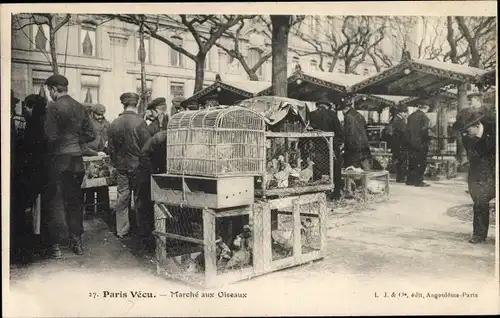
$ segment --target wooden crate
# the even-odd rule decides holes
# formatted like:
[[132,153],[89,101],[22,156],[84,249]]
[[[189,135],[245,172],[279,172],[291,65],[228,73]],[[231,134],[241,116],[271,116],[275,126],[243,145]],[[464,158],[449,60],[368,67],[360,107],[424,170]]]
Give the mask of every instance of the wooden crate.
[[111,165],[109,156],[90,156],[86,157],[83,157],[84,168],[85,170],[85,175],[81,187],[83,189],[106,186],[116,185],[116,170]]
[[166,203],[174,205],[182,205],[191,207],[219,209],[237,206],[253,204],[254,194],[254,181],[253,177],[229,177],[219,178],[192,176],[186,176],[167,174],[154,174],[151,178],[151,195],[152,201]]
[[345,181],[346,192],[349,192],[348,188],[349,186],[349,180],[361,180],[362,192],[362,197],[363,201],[367,201],[368,197],[368,184],[369,180],[378,179],[382,179],[385,185],[384,187],[383,196],[384,199],[388,199],[390,194],[389,187],[389,172],[385,170],[379,171],[364,171],[360,172],[350,171],[342,171],[342,175]]
[[[324,258],[326,238],[326,197],[324,193],[289,197],[279,199],[259,201],[252,205],[221,209],[181,207],[155,202],[155,225],[157,274],[203,288],[214,288],[286,268]],[[230,270],[224,270],[219,261],[220,257],[217,241],[218,236],[228,245],[236,233],[240,232],[243,225],[249,225],[252,239],[251,261],[243,266]],[[291,245],[291,254],[284,257],[273,257],[273,236],[279,228],[272,221],[278,220],[281,214],[289,219],[288,224],[293,238],[289,241]],[[191,270],[188,264],[195,264],[194,267],[198,266],[198,270]],[[185,225],[184,230],[177,228],[176,224]],[[200,225],[189,227],[188,223],[196,223]],[[301,227],[301,223],[312,224],[305,226]]]
[[[253,216],[255,239],[255,246],[261,248],[254,251],[254,269],[256,275],[263,274],[306,263],[324,258],[326,249],[326,193],[313,194],[294,196],[268,200],[262,200],[255,203]],[[301,233],[302,221],[307,218],[314,219],[312,223],[315,230],[314,239],[309,242],[307,237]],[[288,254],[278,252],[284,250],[284,244],[277,244],[276,239],[285,235],[273,235],[277,233],[285,233],[290,230],[290,236],[286,247]]]
[[[453,178],[457,176],[457,165],[455,159],[435,158],[427,158],[427,165],[426,170],[424,174],[425,178],[431,180],[436,180],[449,179]],[[433,170],[430,165],[435,166]]]

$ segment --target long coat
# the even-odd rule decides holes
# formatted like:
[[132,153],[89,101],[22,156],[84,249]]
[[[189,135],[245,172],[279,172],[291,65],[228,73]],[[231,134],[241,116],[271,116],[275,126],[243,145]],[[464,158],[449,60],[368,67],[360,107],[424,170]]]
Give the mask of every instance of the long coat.
[[100,152],[105,150],[105,146],[108,141],[108,131],[110,123],[105,119],[101,122],[98,121],[92,117],[91,117],[89,121],[94,132],[95,140],[91,142],[84,144],[82,148],[84,155],[95,156]]
[[467,156],[470,164],[469,169],[468,181],[469,191],[473,200],[476,201],[487,202],[495,197],[495,172],[496,150],[496,128],[495,117],[485,108],[482,109],[487,115],[480,121],[484,128],[482,137],[478,140],[474,140],[467,136],[462,137],[463,144],[467,152]]
[[405,119],[399,115],[394,116],[389,124],[392,128],[392,133],[389,139],[389,145],[392,152],[397,154],[404,150],[405,144],[406,144],[405,137],[406,126],[407,126]]
[[345,144],[344,149],[345,151],[347,164],[351,164],[360,161],[371,158],[371,152],[369,146],[367,134],[367,124],[364,116],[351,107],[344,115],[344,130]]
[[430,139],[429,130],[430,121],[428,117],[422,110],[417,110],[409,115],[407,120],[407,124],[405,132],[405,136],[409,147],[414,150],[420,151],[424,151],[428,150],[429,143]]
[[117,170],[130,172],[134,171],[138,168],[142,152],[141,150],[144,145],[151,136],[147,128],[146,122],[137,114],[131,111],[125,111],[118,116],[110,125],[108,132],[108,149],[111,161],[113,165]]

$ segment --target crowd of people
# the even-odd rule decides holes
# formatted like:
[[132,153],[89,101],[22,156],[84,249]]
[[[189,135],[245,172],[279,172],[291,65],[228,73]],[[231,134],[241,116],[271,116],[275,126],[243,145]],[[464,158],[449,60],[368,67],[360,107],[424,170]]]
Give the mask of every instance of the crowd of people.
[[[12,262],[30,262],[36,252],[58,260],[62,255],[62,246],[67,243],[74,254],[80,255],[84,253],[82,241],[84,213],[85,207],[93,207],[97,201],[97,210],[109,212],[109,191],[107,186],[81,190],[85,173],[83,156],[109,156],[113,166],[117,171],[117,187],[118,197],[115,210],[115,234],[121,238],[136,234],[144,244],[145,248],[151,248],[155,245],[151,236],[153,224],[153,208],[150,199],[150,174],[165,172],[166,164],[166,130],[169,117],[165,98],[157,98],[150,102],[144,117],[138,114],[139,95],[135,93],[124,93],[119,97],[124,110],[119,117],[110,123],[105,118],[105,105],[80,103],[68,94],[68,81],[63,75],[53,75],[44,82],[51,100],[35,94],[27,96],[22,105],[22,115],[17,114],[16,108],[20,101],[11,90],[11,201],[10,253]],[[26,213],[35,203],[41,197],[41,227],[39,239],[35,241],[30,219]],[[176,99],[172,113],[182,110],[180,100]],[[130,210],[132,192],[134,209]]]
[[[108,186],[83,190],[81,186],[85,174],[83,156],[108,156],[117,172],[117,200],[115,210],[115,235],[121,239],[135,234],[146,248],[153,248],[153,205],[150,198],[150,174],[166,172],[166,130],[169,118],[165,97],[159,97],[150,102],[143,116],[138,114],[139,94],[126,92],[119,97],[124,111],[110,123],[105,119],[106,107],[100,104],[82,104],[68,95],[68,80],[62,75],[52,75],[45,82],[51,101],[39,95],[28,95],[23,103],[22,121],[14,110],[20,101],[11,90],[12,115],[11,164],[11,261],[30,261],[35,249],[46,251],[48,256],[57,259],[62,257],[62,246],[67,241],[72,252],[80,256],[84,253],[82,241],[84,213],[84,206],[92,206],[97,197],[98,209],[110,212]],[[471,107],[459,112],[453,128],[462,138],[470,163],[469,192],[474,202],[473,243],[483,242],[487,236],[489,221],[489,201],[495,197],[495,182],[496,128],[495,119],[486,108],[477,105],[476,96],[470,96]],[[314,129],[334,133],[334,188],[330,196],[334,201],[343,195],[342,167],[352,167],[365,170],[371,170],[372,156],[367,136],[367,123],[364,117],[348,103],[335,105],[327,101],[318,101],[316,110],[310,113],[310,124]],[[432,137],[427,112],[430,108],[423,104],[409,116],[407,106],[399,105],[391,109],[391,119],[386,132],[392,153],[397,182],[419,187],[429,186],[423,181],[427,160],[429,143]],[[25,213],[41,196],[42,214],[41,242],[35,242]],[[175,99],[171,115],[183,110],[180,99]],[[341,126],[337,111],[342,111],[345,120]],[[135,209],[130,209],[132,199]]]

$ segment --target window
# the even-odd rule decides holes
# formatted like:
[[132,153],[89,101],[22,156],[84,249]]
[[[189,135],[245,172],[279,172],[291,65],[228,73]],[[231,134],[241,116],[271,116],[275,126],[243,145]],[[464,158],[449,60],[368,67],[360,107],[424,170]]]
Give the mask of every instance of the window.
[[49,32],[49,26],[44,24],[42,25],[33,25],[33,34],[33,47],[34,49],[43,51],[48,52],[50,51]]
[[[151,80],[146,80],[146,104],[148,104],[151,102],[152,98],[152,87],[153,81]],[[142,89],[141,80],[139,77],[136,81],[136,92],[140,97],[142,94]]]
[[212,64],[211,51],[210,51],[208,52],[207,53],[205,58],[205,62],[204,66],[206,70],[212,70]]
[[228,56],[228,66],[229,70],[228,73],[235,74],[239,74],[240,68],[240,62],[232,56]]
[[40,94],[44,88],[44,85],[45,79],[39,78],[33,78],[32,81],[33,90],[32,91],[33,94]]
[[81,53],[86,56],[96,56],[96,29],[94,26],[88,25],[82,25],[80,35],[80,41]]
[[[249,62],[248,63],[250,68],[253,68],[260,60],[262,56],[262,51],[258,49],[254,48],[250,48],[248,54],[248,58]],[[262,77],[262,66],[256,70],[257,77],[258,76]]]
[[33,70],[32,73],[32,93],[35,94],[42,94],[42,96],[46,96],[50,101],[51,99],[48,92],[44,84],[45,80],[53,74],[52,72],[44,71]]
[[364,68],[363,70],[363,74],[364,76],[368,76],[369,74],[369,69],[368,68]]
[[309,32],[311,36],[315,37],[317,36],[318,28],[318,21],[319,17],[315,16],[309,16],[308,19]]
[[[171,66],[179,67],[183,67],[183,54],[177,51],[172,48],[170,48],[170,62]],[[171,39],[173,43],[180,47],[184,46],[183,45],[183,41],[181,38],[177,37],[172,37]]]
[[295,56],[295,57],[292,58],[292,69],[294,72],[296,68],[298,64],[299,66],[299,58]]
[[[151,63],[150,44],[150,38],[148,37],[144,37],[144,46],[145,60],[144,58],[145,63]],[[140,49],[140,38],[138,37],[136,37],[136,48],[137,56],[136,54],[137,61],[141,62]]]
[[228,64],[228,55],[223,51],[219,49],[218,53],[219,61],[219,66],[218,70],[220,74],[225,74],[228,68],[227,66]]
[[318,62],[315,60],[311,60],[311,71],[317,71],[318,69]]
[[180,96],[180,97],[184,97],[184,83],[176,82],[171,82],[170,87],[170,94],[172,98]]
[[79,99],[85,103],[93,103],[91,104],[99,103],[99,76],[93,75],[81,75],[81,99]]

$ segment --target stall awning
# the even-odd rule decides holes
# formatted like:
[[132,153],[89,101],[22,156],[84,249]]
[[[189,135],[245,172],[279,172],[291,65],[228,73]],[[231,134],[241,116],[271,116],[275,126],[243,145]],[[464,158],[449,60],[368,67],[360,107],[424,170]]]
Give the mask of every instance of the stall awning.
[[[326,99],[332,102],[339,102],[345,94],[348,87],[366,78],[365,76],[350,74],[327,72],[321,72],[317,71],[311,72],[303,72],[299,65],[288,77],[288,97],[299,100],[306,100],[313,101],[322,99]],[[257,94],[257,96],[268,96],[272,94],[272,87],[270,86]]]
[[354,107],[359,110],[376,111],[383,111],[384,108],[391,107],[396,105],[409,97],[405,96],[380,95],[361,94],[357,94],[350,100],[354,102]]
[[456,89],[452,89],[447,91],[443,91],[435,95],[428,97],[409,97],[401,101],[401,103],[410,106],[415,106],[421,104],[432,106],[436,104],[441,102],[448,103],[453,103],[457,101],[458,97]]
[[270,86],[270,82],[252,81],[238,81],[226,80],[222,81],[221,77],[217,74],[216,80],[213,84],[201,90],[181,103],[182,106],[185,107],[194,101],[203,104],[208,98],[217,98],[220,105],[232,105],[238,102],[252,97],[257,93]]
[[377,74],[359,82],[351,87],[351,93],[375,94],[380,95],[393,95],[415,97],[427,97],[439,93],[441,89],[459,83],[473,82],[477,76],[481,76],[487,73],[483,70],[463,65],[441,62],[432,60],[412,59],[406,55],[399,63]]

